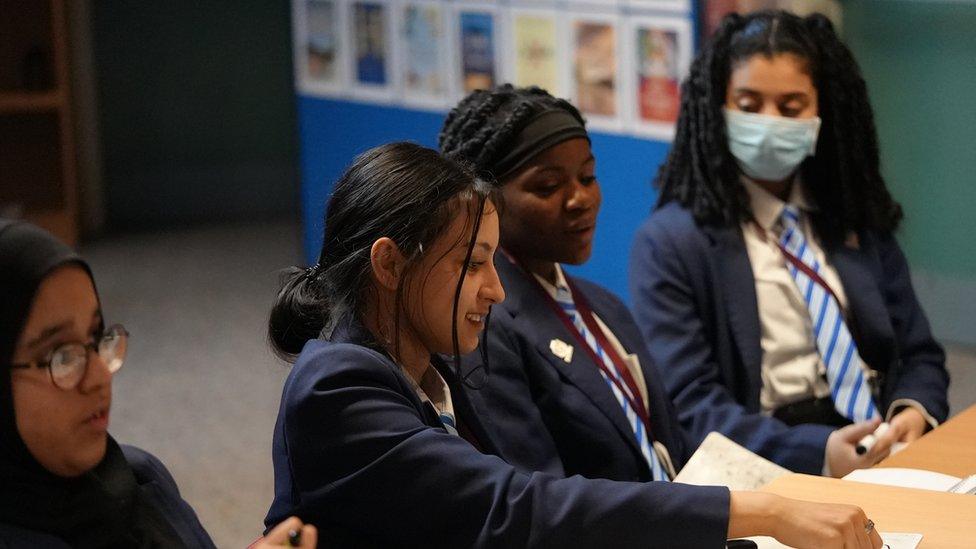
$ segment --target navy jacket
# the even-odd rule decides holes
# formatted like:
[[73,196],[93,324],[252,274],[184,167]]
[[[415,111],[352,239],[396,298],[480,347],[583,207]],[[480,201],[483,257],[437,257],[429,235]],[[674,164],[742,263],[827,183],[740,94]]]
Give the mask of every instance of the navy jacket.
[[[423,405],[400,368],[383,354],[360,345],[354,331],[344,327],[328,341],[310,340],[286,379],[273,442],[275,498],[265,524],[269,526],[294,513],[320,530],[320,538],[335,546],[521,547],[587,547],[610,546],[723,547],[728,521],[729,492],[724,488],[658,483],[623,483],[579,477],[563,478],[543,473],[524,474],[494,455],[482,454],[466,441],[445,431],[431,405]],[[496,448],[462,397],[454,400],[456,414],[489,453]],[[454,395],[461,394],[453,377],[447,375]]]
[[[631,255],[630,284],[635,315],[687,432],[699,442],[710,431],[719,431],[753,451],[794,471],[819,474],[823,468],[824,449],[831,427],[813,424],[790,427],[775,419],[760,414],[761,365],[760,328],[754,280],[740,227],[700,227],[687,210],[673,202],[656,211],[639,229]],[[825,249],[829,262],[837,271],[849,301],[850,327],[862,359],[879,374],[881,389],[878,409],[884,414],[895,399],[910,398],[920,402],[933,417],[942,422],[948,417],[947,389],[948,381],[943,350],[932,336],[925,316],[916,299],[904,255],[891,234],[860,233],[857,247],[845,245]]]
[[[492,307],[491,323],[481,345],[487,345],[489,375],[481,389],[466,389],[469,400],[506,461],[528,471],[547,471],[566,476],[578,474],[590,478],[649,482],[651,474],[621,407],[601,375],[598,367],[548,305],[540,287],[504,255],[496,254],[495,264],[506,293],[505,302]],[[617,297],[596,284],[566,275],[589,303],[594,313],[607,325],[629,354],[637,354],[648,390],[648,408],[654,438],[666,446],[677,470],[686,461],[691,450],[678,423],[677,417],[648,354],[641,334],[628,309]],[[550,341],[558,339],[574,347],[570,364],[551,353]],[[472,353],[464,358],[464,370],[480,367],[484,361],[480,353]]]
[[[186,547],[194,549],[210,549],[215,547],[211,539],[200,523],[194,511],[182,498],[175,482],[168,470],[155,456],[132,446],[121,445],[121,448],[135,475],[139,488],[150,504],[154,505],[172,526]],[[0,524],[0,549],[70,549],[69,545],[60,539],[45,533],[25,530],[18,527]]]

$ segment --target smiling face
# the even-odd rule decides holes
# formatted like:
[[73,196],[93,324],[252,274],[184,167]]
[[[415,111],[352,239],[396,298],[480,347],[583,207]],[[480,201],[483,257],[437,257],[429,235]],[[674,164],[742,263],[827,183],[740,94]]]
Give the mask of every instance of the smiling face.
[[735,65],[730,76],[726,97],[726,108],[759,114],[792,118],[811,118],[818,115],[818,95],[805,60],[793,54],[782,53],[769,57],[760,54],[754,55]]
[[505,205],[501,230],[501,244],[534,271],[533,263],[557,263],[584,264],[591,255],[597,215],[601,201],[601,191],[595,176],[595,161],[588,139],[575,137],[543,151],[504,183],[502,190]]
[[[78,476],[94,468],[103,458],[106,450],[108,417],[111,401],[111,374],[97,353],[90,353],[86,372],[78,386],[70,390],[63,390],[53,384],[47,368],[11,369],[11,387],[17,428],[21,438],[34,458],[49,471],[64,478]],[[91,343],[102,325],[98,303],[92,282],[88,274],[79,266],[64,266],[55,270],[42,281],[34,298],[28,319],[17,343],[12,362],[18,364],[45,360],[52,350],[66,343]]]
[[[415,267],[405,286],[404,297],[404,315],[414,336],[431,353],[453,354],[452,331],[452,311],[458,282],[460,278],[471,236],[472,224],[468,208],[464,207]],[[484,319],[491,305],[503,301],[505,295],[493,263],[493,257],[498,245],[499,227],[497,211],[489,200],[485,207],[458,301],[456,321],[460,354],[471,353],[479,344],[479,335],[484,326]]]

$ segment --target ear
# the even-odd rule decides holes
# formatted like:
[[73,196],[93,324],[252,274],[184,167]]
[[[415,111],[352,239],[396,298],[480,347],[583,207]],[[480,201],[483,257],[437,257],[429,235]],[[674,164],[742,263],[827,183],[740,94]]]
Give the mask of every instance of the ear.
[[373,276],[379,285],[387,290],[394,291],[398,287],[403,271],[405,259],[396,243],[388,237],[382,237],[372,244],[370,257]]

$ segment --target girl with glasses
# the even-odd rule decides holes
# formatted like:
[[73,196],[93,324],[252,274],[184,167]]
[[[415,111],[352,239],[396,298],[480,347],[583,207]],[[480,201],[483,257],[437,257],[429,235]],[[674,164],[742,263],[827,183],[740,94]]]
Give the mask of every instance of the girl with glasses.
[[324,537],[343,547],[600,547],[611,546],[724,547],[727,537],[767,534],[799,547],[881,547],[877,533],[866,531],[864,513],[855,507],[812,504],[765,494],[729,494],[728,489],[664,483],[635,483],[550,475],[504,462],[494,432],[473,410],[466,394],[492,376],[492,366],[474,371],[460,367],[459,356],[473,352],[488,329],[489,311],[506,298],[494,262],[499,242],[499,204],[491,186],[466,167],[416,145],[395,142],[360,154],[337,182],[326,210],[322,248],[317,266],[289,271],[270,316],[269,335],[276,352],[295,361],[286,381],[273,441],[275,498],[267,518],[268,525],[291,513],[318,527]]
[[[25,223],[0,219],[0,447],[0,546],[65,548],[140,547],[151,548],[214,547],[194,512],[182,498],[171,475],[155,457],[137,448],[120,445],[107,433],[111,408],[113,375],[125,364],[128,334],[120,324],[106,328],[89,267],[77,255],[46,232]],[[289,530],[302,530],[302,524],[294,518],[255,547],[284,546]],[[306,530],[307,547],[314,547],[314,530]]]

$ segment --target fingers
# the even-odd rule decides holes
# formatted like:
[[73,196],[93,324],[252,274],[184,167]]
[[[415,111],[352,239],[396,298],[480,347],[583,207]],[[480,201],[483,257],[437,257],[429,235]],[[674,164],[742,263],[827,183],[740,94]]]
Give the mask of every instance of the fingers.
[[[851,517],[850,526],[852,530],[853,540],[854,545],[851,546],[861,549],[873,549],[873,547],[867,527],[870,522],[863,510],[859,508],[855,508],[854,512]],[[872,532],[874,531],[872,526]]]
[[872,463],[876,463],[889,455],[892,445],[899,440],[907,429],[901,425],[896,425],[892,424],[889,429],[877,438],[875,444],[868,453],[869,458],[871,459]]
[[288,533],[293,530],[302,530],[302,521],[297,517],[292,516],[275,526],[265,537],[266,542],[277,545],[282,545],[288,543]]
[[302,527],[302,542],[301,547],[305,549],[315,549],[317,546],[317,530],[314,526],[309,524]]
[[910,443],[916,440],[922,436],[922,432],[920,432],[909,429],[905,433],[902,437],[898,439],[898,442]]
[[302,521],[297,517],[292,516],[283,521],[273,528],[264,538],[258,548],[262,549],[270,547],[289,547],[289,532],[300,532],[301,541],[299,547],[310,549],[315,549],[317,542],[317,531],[315,527],[311,525],[303,525]]
[[873,433],[881,422],[880,418],[875,418],[875,419],[868,421],[852,424],[839,429],[839,433],[844,440],[852,444],[856,444],[860,439],[869,434]]
[[869,534],[869,539],[871,544],[869,547],[873,549],[881,549],[883,546],[883,541],[879,533],[876,528]]

